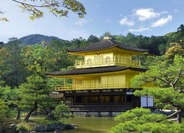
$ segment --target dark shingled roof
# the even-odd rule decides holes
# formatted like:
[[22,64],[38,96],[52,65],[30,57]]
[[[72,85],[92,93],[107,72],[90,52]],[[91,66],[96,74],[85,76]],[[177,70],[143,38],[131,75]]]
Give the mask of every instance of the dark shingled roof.
[[101,67],[87,68],[82,68],[70,70],[64,71],[51,72],[46,74],[46,75],[55,76],[62,76],[82,74],[91,74],[100,73],[113,72],[127,70],[131,70],[135,71],[144,72],[146,71],[146,69],[140,68],[127,67],[121,66],[109,66],[105,67]]
[[145,49],[140,49],[131,47],[127,45],[122,44],[108,39],[103,39],[105,40],[102,40],[98,42],[85,47],[78,48],[70,50],[67,51],[70,52],[87,52],[92,51],[103,50],[108,49],[113,47],[117,47],[124,50],[139,52],[145,52],[149,51]]

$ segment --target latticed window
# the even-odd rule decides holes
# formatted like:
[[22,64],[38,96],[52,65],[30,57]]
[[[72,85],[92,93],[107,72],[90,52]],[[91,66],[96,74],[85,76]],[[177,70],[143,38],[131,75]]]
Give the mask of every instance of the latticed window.
[[110,57],[108,55],[105,59],[105,63],[110,63]]
[[102,61],[103,57],[103,55],[98,54],[94,56],[94,60],[97,61]]
[[92,60],[93,59],[89,58],[87,60],[87,65],[91,65],[92,64]]

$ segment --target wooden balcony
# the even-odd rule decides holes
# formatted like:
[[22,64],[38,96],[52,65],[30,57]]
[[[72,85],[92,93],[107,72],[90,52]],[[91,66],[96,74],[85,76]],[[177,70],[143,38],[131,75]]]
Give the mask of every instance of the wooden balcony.
[[133,60],[126,58],[112,58],[106,59],[104,58],[100,60],[76,60],[75,63],[75,67],[78,68],[85,68],[92,67],[107,66],[114,66],[112,65],[126,66],[139,67],[140,65],[140,60]]
[[129,83],[113,84],[102,84],[98,83],[100,84],[75,84],[71,85],[73,84],[65,85],[59,85],[55,86],[55,91],[68,91],[72,90],[70,91],[75,90],[93,90],[108,89],[115,89],[126,88],[130,88],[130,84]]

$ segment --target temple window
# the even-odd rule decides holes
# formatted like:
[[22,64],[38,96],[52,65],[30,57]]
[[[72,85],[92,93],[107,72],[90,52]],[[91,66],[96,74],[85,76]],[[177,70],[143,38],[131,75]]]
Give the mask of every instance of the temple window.
[[88,58],[87,61],[87,65],[91,65],[92,63],[92,62],[91,58]]
[[108,55],[105,59],[105,63],[110,63],[110,57]]

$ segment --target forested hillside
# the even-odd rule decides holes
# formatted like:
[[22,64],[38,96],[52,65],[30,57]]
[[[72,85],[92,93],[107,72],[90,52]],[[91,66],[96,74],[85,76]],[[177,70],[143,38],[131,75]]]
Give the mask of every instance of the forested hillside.
[[84,39],[80,37],[81,38],[76,38],[70,41],[65,40],[55,37],[51,36],[47,36],[38,34],[29,35],[18,39],[20,43],[20,46],[24,46],[38,44],[50,45],[54,43],[58,43],[62,47],[65,49],[73,48],[91,44],[96,42],[103,38],[105,36],[109,36],[111,39],[126,45],[129,45],[133,47],[141,48],[145,49],[149,49],[149,53],[155,55],[160,55],[164,54],[166,50],[169,46],[171,42],[179,42],[182,40],[184,40],[184,26],[182,23],[177,29],[177,30],[162,36],[155,36],[153,35],[150,37],[139,35],[135,35],[131,33],[128,33],[126,36],[122,35],[113,35],[109,32],[104,33],[104,35],[97,37],[93,35],[89,36],[88,39]]
[[37,34],[31,34],[33,35],[29,35],[21,38],[18,40],[20,41],[22,46],[24,46],[39,43],[37,44],[42,44],[40,43],[44,42],[48,44],[53,40],[62,40],[58,38],[53,36],[48,36]]

